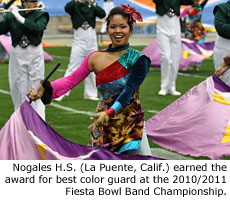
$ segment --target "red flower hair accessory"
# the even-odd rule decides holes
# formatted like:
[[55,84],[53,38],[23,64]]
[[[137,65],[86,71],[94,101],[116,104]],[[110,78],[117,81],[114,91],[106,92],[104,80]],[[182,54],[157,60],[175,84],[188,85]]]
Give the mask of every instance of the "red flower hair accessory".
[[141,22],[143,21],[141,14],[138,12],[136,10],[133,6],[132,8],[129,4],[127,5],[121,5],[121,6],[125,13],[130,14],[130,20],[131,22],[135,22],[136,24],[136,20],[137,20]]

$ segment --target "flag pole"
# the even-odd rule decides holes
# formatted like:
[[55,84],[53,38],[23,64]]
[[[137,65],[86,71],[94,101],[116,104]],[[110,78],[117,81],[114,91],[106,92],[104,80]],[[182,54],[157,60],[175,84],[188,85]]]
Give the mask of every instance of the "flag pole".
[[49,73],[42,82],[41,84],[42,86],[45,82],[49,81],[48,80],[57,69],[61,64],[62,63],[57,63],[55,66]]
[[[48,80],[57,69],[61,64],[62,63],[57,63],[54,67],[48,74],[45,78],[45,79],[41,81],[41,83],[36,86],[35,89],[38,91],[42,88],[46,81],[47,83]],[[26,99],[30,104],[32,101],[29,96],[30,95],[27,95]]]

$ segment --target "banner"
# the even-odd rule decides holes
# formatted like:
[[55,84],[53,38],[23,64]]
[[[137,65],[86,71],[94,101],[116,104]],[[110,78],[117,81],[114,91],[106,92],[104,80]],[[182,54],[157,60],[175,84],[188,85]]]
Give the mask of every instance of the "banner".
[[0,160],[157,160],[161,159],[150,156],[130,156],[124,155],[102,148],[87,146],[78,144],[68,140],[61,136],[44,121],[26,100],[12,115],[0,132]]

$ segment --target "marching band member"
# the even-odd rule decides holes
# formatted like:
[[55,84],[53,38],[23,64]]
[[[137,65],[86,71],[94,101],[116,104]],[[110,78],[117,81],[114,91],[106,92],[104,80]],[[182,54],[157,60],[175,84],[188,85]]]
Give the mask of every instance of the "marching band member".
[[[77,68],[78,68],[84,59],[89,53],[98,49],[97,39],[95,27],[96,25],[96,17],[103,18],[106,14],[102,8],[97,5],[95,1],[77,0],[72,0],[65,5],[65,10],[71,17],[72,23],[74,30],[74,39],[71,52],[70,58],[70,62],[64,76],[68,76]],[[92,72],[85,80],[84,94],[84,98],[92,100],[98,100],[97,96],[97,92],[95,80],[95,74]],[[69,92],[56,100],[58,101],[62,100],[64,96],[68,96],[70,92]]]
[[[9,82],[11,94],[15,110],[24,102],[27,92],[38,84],[44,77],[44,68],[45,70],[44,61],[43,49],[41,43],[43,35],[44,30],[45,30],[49,20],[49,16],[47,12],[42,11],[38,10],[30,10],[38,7],[38,0],[21,0],[22,7],[29,10],[25,11],[18,11],[16,6],[13,8],[12,12],[7,12],[4,20],[0,22],[0,34],[11,33],[12,41],[11,54],[9,62]],[[45,120],[45,108],[41,100],[37,100],[36,102],[32,104],[34,108],[40,115]]]
[[178,91],[176,91],[176,80],[179,68],[181,51],[181,33],[179,17],[180,13],[180,5],[188,5],[193,4],[193,0],[152,0],[156,4],[157,24],[157,39],[159,47],[161,58],[161,88],[158,94],[164,96],[169,94],[178,96],[182,94]]

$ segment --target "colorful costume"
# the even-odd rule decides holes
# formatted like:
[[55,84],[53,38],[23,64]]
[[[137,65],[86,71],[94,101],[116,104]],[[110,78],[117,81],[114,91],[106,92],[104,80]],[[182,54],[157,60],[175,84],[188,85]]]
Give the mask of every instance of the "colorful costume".
[[[138,88],[140,84],[144,79],[147,73],[149,68],[146,57],[143,57],[142,54],[135,50],[130,49],[115,62],[99,73],[96,77],[96,84],[101,96],[97,109],[98,112],[104,111],[111,107],[115,107],[116,115],[111,119],[107,125],[98,129],[92,133],[90,140],[90,144],[94,146],[99,146],[106,147],[113,151],[122,152],[133,149],[138,149],[140,145],[140,140],[142,139],[142,135],[144,122],[144,113],[139,100],[139,93]],[[112,106],[117,101],[125,108],[117,110],[116,105]]]
[[87,146],[78,144],[74,142],[68,140],[61,136],[54,130],[45,122],[41,118],[26,100],[12,115],[11,117],[5,125],[0,131],[0,160],[159,160],[160,158],[149,156],[131,156],[115,153],[110,151],[106,149]]
[[202,24],[201,19],[203,10],[208,1],[209,0],[204,0],[203,2],[194,7],[192,6],[187,9],[184,10],[180,16],[181,17],[185,15],[186,14],[188,14],[189,18],[189,21],[187,25],[186,24],[185,37],[191,40],[195,41],[199,43],[203,43],[204,41],[205,36],[206,32],[205,29]]
[[[143,81],[149,69],[150,60],[139,51],[130,48],[116,61],[100,72],[96,77],[97,88],[101,95],[99,101],[97,112],[104,111],[111,107],[115,110],[115,115],[111,118],[107,124],[92,132],[90,139],[90,145],[104,147],[113,151],[117,151],[121,153],[130,150],[138,150],[140,146],[143,132],[144,120],[144,113],[140,104],[139,97],[139,87]],[[61,78],[51,83],[52,89],[52,97],[55,98],[59,97],[67,92],[88,76],[90,72],[88,66],[88,59],[92,53],[88,55],[79,68],[74,71],[70,76]],[[108,52],[109,51],[114,48],[107,47]],[[45,96],[41,99],[44,101]]]

